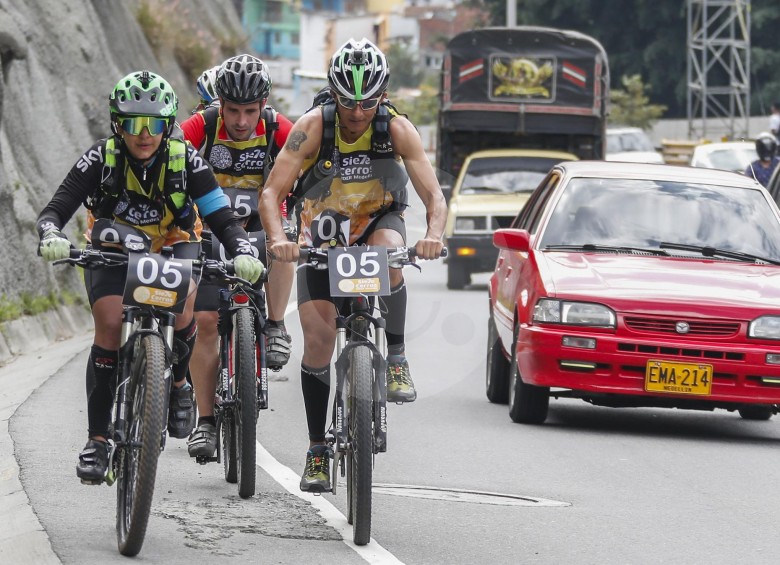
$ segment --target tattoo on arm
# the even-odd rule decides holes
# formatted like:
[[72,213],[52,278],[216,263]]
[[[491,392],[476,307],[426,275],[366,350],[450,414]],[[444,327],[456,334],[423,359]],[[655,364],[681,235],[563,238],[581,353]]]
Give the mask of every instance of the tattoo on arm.
[[287,141],[287,147],[292,151],[298,151],[303,143],[307,140],[307,136],[305,132],[301,131],[298,131],[291,134]]

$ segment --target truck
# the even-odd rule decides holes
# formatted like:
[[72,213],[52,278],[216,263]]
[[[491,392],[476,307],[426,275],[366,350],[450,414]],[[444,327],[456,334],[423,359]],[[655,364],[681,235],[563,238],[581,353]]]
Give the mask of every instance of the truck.
[[[488,150],[534,150],[535,168],[548,150],[550,159],[605,159],[606,127],[609,93],[609,71],[607,55],[600,43],[588,35],[575,31],[533,26],[484,28],[460,33],[448,42],[442,62],[439,115],[437,125],[436,170],[449,205],[445,239],[450,250],[448,260],[448,288],[459,289],[469,284],[472,273],[492,269],[498,254],[492,245],[492,232],[499,227],[508,227],[536,186],[515,186],[511,190],[522,195],[513,199],[492,197],[510,190],[508,185],[492,186],[480,196],[473,190],[460,191],[457,183],[472,178],[462,168],[471,154]],[[514,163],[510,170],[522,170],[522,164]],[[537,174],[528,174],[527,179],[538,178]]]

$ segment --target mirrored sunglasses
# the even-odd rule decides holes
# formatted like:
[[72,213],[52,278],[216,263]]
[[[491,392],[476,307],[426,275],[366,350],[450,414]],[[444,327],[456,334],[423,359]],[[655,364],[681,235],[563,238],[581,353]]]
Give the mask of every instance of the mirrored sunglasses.
[[146,127],[150,135],[155,136],[160,134],[167,130],[168,124],[167,120],[161,118],[144,116],[142,117],[132,117],[120,118],[118,121],[121,128],[126,132],[132,135],[140,135],[143,129]]
[[371,110],[377,107],[381,99],[381,96],[366,99],[359,101],[341,95],[337,95],[337,100],[340,105],[346,109],[351,110],[355,108],[359,105],[363,111]]

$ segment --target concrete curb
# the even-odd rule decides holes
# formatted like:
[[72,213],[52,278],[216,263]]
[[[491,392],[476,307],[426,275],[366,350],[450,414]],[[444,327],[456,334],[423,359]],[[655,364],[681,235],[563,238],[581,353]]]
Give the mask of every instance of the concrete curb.
[[9,432],[9,422],[18,407],[27,399],[29,395],[75,356],[87,349],[92,343],[92,322],[88,311],[81,307],[68,309],[63,308],[33,317],[29,317],[0,325],[0,513],[5,524],[0,534],[0,563],[57,565],[61,563],[52,549],[48,535],[38,520],[20,481],[20,471],[14,453],[14,444]]

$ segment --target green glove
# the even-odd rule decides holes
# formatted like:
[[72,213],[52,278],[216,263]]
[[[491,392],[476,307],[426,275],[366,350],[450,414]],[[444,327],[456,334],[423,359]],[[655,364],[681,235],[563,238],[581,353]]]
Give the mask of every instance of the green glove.
[[47,261],[51,262],[67,258],[70,252],[71,244],[67,238],[59,230],[52,230],[45,233],[39,244],[39,254]]
[[265,269],[263,263],[258,259],[251,255],[239,255],[234,260],[234,269],[236,276],[246,280],[254,284],[262,275]]

